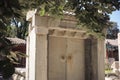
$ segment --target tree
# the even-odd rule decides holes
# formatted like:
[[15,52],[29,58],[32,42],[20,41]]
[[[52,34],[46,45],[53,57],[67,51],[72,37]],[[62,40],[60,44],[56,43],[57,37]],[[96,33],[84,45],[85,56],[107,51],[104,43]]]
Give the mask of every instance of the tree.
[[15,68],[13,64],[17,62],[17,58],[14,56],[12,55],[16,55],[15,53],[11,52],[11,48],[14,46],[15,46],[17,45],[13,45],[5,36],[7,32],[7,26],[10,25],[11,20],[13,17],[18,18],[20,18],[20,9],[21,11],[20,7],[19,2],[18,0],[11,0],[13,1],[7,0],[1,0],[0,3],[0,75],[1,73],[4,79],[9,79],[7,78],[11,77],[11,75],[15,72]]
[[[24,15],[25,7],[23,11],[23,7],[20,3],[19,0],[11,0],[13,1],[5,0],[1,0],[0,3],[0,30],[3,37],[3,35],[6,36],[10,36],[10,33],[9,33],[10,31],[12,35],[14,35],[12,33],[14,33],[9,30],[12,30],[13,28],[9,26],[11,26],[11,22],[15,24],[16,28],[16,35],[15,36],[19,38],[25,39],[25,36],[27,32],[27,29],[28,23],[25,18],[25,13]],[[22,23],[21,26],[18,26],[18,22],[21,22]],[[7,31],[8,31],[9,31],[8,33]]]
[[[16,58],[12,57],[11,54],[11,50],[12,46],[13,46],[9,40],[3,37],[0,37],[0,72],[2,75],[4,79],[8,79],[10,76],[11,78],[11,76],[15,71],[15,69],[13,63],[11,61],[14,61],[14,58],[16,61]],[[11,57],[10,58],[10,56],[11,56]],[[8,57],[9,57],[9,58],[8,59]],[[12,60],[10,60],[10,59],[11,59]]]
[[112,26],[107,29],[107,33],[106,38],[109,39],[117,39],[118,36],[117,36],[119,32],[119,31],[117,23],[113,22],[112,21]]
[[[41,16],[47,14],[57,16],[62,16],[65,11],[71,12],[75,13],[76,18],[80,19],[79,20],[79,24],[83,26],[81,27],[85,27],[93,32],[98,33],[102,33],[104,29],[104,28],[109,27],[110,23],[109,22],[109,15],[107,15],[113,12],[113,11],[118,10],[120,9],[120,0],[13,0],[11,1],[7,0],[3,0],[5,1],[1,1],[1,6],[0,11],[1,9],[1,16],[4,13],[5,16],[12,16],[14,18],[18,17],[19,20],[20,15],[27,12],[27,10],[37,9],[38,12]],[[11,2],[13,1],[14,3]]]
[[6,33],[7,31],[6,36],[8,37],[12,37],[12,38],[16,37],[16,27],[12,25],[8,26],[7,25],[7,29]]
[[9,26],[7,26],[7,32],[6,36],[11,37],[17,37],[22,39],[26,39],[26,37],[28,33],[28,26],[29,22],[25,20],[27,19],[24,17],[20,19],[14,18],[11,19],[11,25]]
[[20,52],[15,52],[12,50],[13,48],[19,46],[17,44],[13,44],[11,41],[4,37],[0,37],[0,74],[2,74],[3,78],[6,79],[10,78],[15,71],[15,67],[14,64],[19,64],[18,61],[18,56],[21,57],[26,57],[26,55]]
[[64,11],[72,12],[75,13],[76,18],[80,19],[79,20],[79,24],[80,24],[85,27],[86,27],[92,31],[93,32],[98,33],[102,33],[104,29],[105,28],[109,26],[110,25],[109,20],[109,15],[107,15],[113,12],[113,11],[118,10],[120,9],[120,0],[28,0],[28,1],[26,0],[26,2],[30,2],[26,4],[29,6],[30,6],[31,10],[33,8],[37,8],[39,14],[42,15],[47,14],[51,15],[55,15],[59,16],[63,15]]

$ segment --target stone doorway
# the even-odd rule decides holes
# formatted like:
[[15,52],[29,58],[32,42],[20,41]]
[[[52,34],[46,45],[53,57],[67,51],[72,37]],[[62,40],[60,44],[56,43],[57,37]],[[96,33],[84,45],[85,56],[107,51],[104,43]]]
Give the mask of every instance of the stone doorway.
[[85,73],[84,68],[84,39],[70,38],[61,37],[49,36],[49,41],[48,43],[49,47],[49,51],[48,55],[49,55],[48,59],[49,57],[48,62],[48,79],[51,80],[84,80],[84,73],[85,75],[84,71]]

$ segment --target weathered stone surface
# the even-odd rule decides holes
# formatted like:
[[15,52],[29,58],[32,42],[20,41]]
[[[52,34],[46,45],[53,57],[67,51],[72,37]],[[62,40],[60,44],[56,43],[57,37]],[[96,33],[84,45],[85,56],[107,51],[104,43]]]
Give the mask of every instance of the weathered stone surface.
[[42,16],[42,17],[35,14],[32,16],[29,15],[29,19],[31,22],[28,39],[28,47],[27,53],[29,57],[28,56],[27,63],[28,67],[27,68],[27,80],[104,80],[104,45],[102,45],[104,41],[102,40],[98,40],[98,39],[87,36],[85,31],[83,31],[76,29],[77,24],[77,20],[73,17],[75,16],[65,15],[63,19],[56,19],[52,17],[48,16]]

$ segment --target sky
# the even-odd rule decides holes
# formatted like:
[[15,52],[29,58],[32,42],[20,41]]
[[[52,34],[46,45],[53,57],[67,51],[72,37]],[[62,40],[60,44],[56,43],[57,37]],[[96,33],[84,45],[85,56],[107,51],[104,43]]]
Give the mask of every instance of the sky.
[[119,27],[120,30],[120,11],[115,11],[111,13],[113,14],[110,15],[110,21],[117,22],[117,23]]

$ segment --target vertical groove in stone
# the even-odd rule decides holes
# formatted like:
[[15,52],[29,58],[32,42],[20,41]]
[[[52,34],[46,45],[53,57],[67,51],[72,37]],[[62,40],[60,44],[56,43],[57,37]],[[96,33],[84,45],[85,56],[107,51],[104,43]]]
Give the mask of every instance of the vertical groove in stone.
[[92,80],[98,80],[98,52],[97,39],[92,39],[92,47],[91,45],[92,52],[91,50],[92,56],[91,54],[92,58],[92,64],[91,62],[92,66]]
[[49,38],[50,37],[48,33],[47,35],[47,80],[49,80],[49,54],[50,56],[49,51],[49,41],[50,43]]
[[92,57],[91,53],[92,55],[91,51],[92,53],[91,49],[92,43],[91,39],[85,39],[84,43],[85,47],[84,50],[85,48],[85,80],[93,80],[92,77],[92,63],[91,65],[92,61]]

